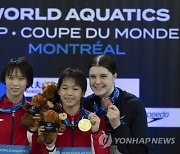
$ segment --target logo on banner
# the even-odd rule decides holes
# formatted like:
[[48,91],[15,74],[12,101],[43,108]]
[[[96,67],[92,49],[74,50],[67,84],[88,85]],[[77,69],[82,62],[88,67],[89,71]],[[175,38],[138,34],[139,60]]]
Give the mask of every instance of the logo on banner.
[[149,123],[159,120],[166,118],[170,117],[169,116],[169,112],[164,111],[162,112],[149,112],[147,113],[148,123]]
[[180,121],[179,121],[178,117],[180,117],[180,108],[146,108],[147,118],[148,123],[148,127],[180,127]]
[[33,85],[27,89],[26,89],[25,93],[24,93],[26,97],[32,97],[38,93],[41,93],[42,91],[42,86],[43,86],[45,82],[49,81],[53,83],[57,83],[58,78],[34,78],[33,83]]

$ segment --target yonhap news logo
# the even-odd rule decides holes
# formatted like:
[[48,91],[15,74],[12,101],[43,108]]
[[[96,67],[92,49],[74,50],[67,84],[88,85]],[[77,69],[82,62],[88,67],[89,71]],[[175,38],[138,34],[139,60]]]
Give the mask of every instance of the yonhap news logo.
[[98,139],[100,146],[101,144],[102,149],[103,148],[109,147],[112,143],[112,138],[110,133],[105,133],[107,134],[103,133],[99,138],[99,141]]
[[99,144],[100,144],[102,148],[111,147],[120,144],[121,145],[126,144],[130,145],[128,144],[139,144],[137,145],[144,144],[150,144],[148,143],[155,144],[175,144],[176,140],[176,138],[174,137],[162,137],[154,138],[156,137],[151,138],[147,137],[147,138],[129,137],[115,137],[113,141],[114,142],[112,145],[112,139],[111,134],[104,134],[106,133],[102,134],[99,138]]

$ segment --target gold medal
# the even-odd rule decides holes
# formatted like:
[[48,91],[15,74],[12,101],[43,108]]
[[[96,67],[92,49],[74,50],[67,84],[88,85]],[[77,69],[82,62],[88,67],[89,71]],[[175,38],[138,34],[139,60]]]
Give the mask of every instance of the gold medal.
[[86,119],[81,119],[78,124],[78,128],[82,131],[85,132],[90,130],[91,128],[91,124],[90,120]]
[[65,120],[67,118],[67,114],[65,113],[60,113],[59,116],[60,121],[61,120]]

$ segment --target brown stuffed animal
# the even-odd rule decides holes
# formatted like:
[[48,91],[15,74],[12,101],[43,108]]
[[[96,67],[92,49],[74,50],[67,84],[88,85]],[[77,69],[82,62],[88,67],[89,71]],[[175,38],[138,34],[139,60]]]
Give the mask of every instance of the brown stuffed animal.
[[53,110],[49,110],[45,112],[42,117],[42,122],[41,120],[40,125],[44,126],[45,127],[45,131],[44,131],[40,133],[39,133],[38,137],[37,142],[43,144],[43,143],[47,144],[51,144],[56,138],[58,134],[58,130],[59,132],[63,132],[66,128],[66,127],[62,122],[63,119],[64,121],[66,117],[67,119],[66,115],[63,115],[58,113]]
[[61,105],[59,103],[59,97],[58,93],[57,84],[53,83],[49,81],[47,81],[42,87],[42,94],[48,101],[53,103],[54,107],[51,109],[57,112],[59,112],[59,111],[61,107]]
[[37,95],[33,96],[31,101],[30,103],[26,102],[23,107],[23,109],[27,112],[22,116],[20,124],[21,126],[25,126],[30,127],[30,126],[35,127],[39,127],[39,120],[37,119],[32,118],[35,117],[35,114],[40,114],[40,116],[46,111],[50,108],[55,106],[49,102],[48,102],[46,98],[44,98],[42,94],[38,93]]

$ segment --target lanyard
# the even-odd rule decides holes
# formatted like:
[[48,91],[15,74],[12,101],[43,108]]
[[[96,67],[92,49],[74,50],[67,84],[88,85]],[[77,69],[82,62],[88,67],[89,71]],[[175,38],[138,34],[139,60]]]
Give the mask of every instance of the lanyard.
[[[93,105],[94,112],[95,114],[100,115],[102,114],[105,115],[107,114],[107,109],[101,105],[100,106],[96,103],[98,102],[94,102],[94,107]],[[115,89],[114,89],[112,97],[109,98],[112,102],[114,104],[116,99],[118,98],[120,92],[119,91],[115,86]]]
[[[83,108],[80,110],[82,111],[80,115],[73,125],[71,124],[70,123],[69,119],[67,118],[63,121],[64,123],[67,127],[71,127],[74,128],[78,126],[79,121],[83,118],[88,118],[88,117],[90,113]],[[61,110],[60,113],[63,113],[65,111]]]
[[17,111],[18,110],[24,105],[25,101],[25,97],[24,96],[22,102],[17,104],[17,105],[9,107],[10,108],[0,108],[0,112],[7,113],[12,113]]

